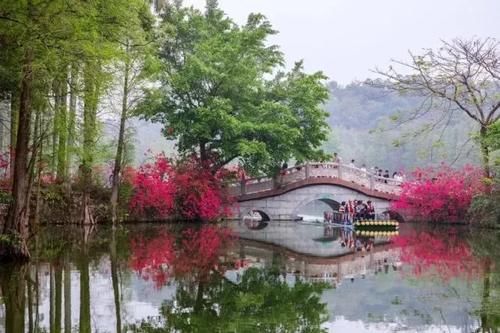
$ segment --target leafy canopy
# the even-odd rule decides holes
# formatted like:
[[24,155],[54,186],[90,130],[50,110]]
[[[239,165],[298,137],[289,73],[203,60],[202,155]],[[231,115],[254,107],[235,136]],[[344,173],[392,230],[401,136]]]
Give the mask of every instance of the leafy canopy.
[[259,14],[251,14],[245,25],[238,26],[212,3],[204,13],[195,9],[178,6],[170,6],[164,14],[161,29],[162,36],[159,56],[163,65],[159,77],[160,87],[148,90],[146,100],[138,110],[144,118],[164,124],[163,132],[168,139],[177,140],[178,150],[181,155],[197,153],[202,161],[211,161],[210,168],[215,171],[237,158],[252,173],[267,172],[289,159],[305,160],[322,157],[322,151],[318,148],[327,137],[328,127],[325,121],[328,114],[321,107],[328,97],[328,92],[323,82],[327,78],[320,72],[309,74],[304,73],[302,63],[298,62],[290,72],[283,72],[283,56],[276,46],[267,46],[265,40],[275,32],[265,17]]

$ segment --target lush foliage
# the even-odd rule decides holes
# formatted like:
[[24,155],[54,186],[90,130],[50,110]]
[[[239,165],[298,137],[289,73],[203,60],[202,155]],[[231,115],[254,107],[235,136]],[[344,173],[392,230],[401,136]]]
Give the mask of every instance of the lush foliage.
[[152,280],[157,288],[165,285],[171,277],[176,278],[192,275],[201,280],[206,280],[213,271],[224,273],[225,267],[219,263],[219,257],[231,243],[233,236],[231,230],[211,225],[205,225],[198,229],[191,228],[182,232],[180,240],[176,240],[174,234],[164,230],[151,238],[136,237],[131,240],[131,250],[130,265],[143,279]]
[[418,169],[412,173],[412,179],[403,183],[399,198],[391,203],[391,207],[393,210],[405,213],[409,218],[426,221],[439,222],[464,222],[468,209],[474,196],[480,194],[483,190],[482,176],[480,171],[476,168],[468,166],[458,170],[443,165],[437,168]]
[[213,220],[230,214],[229,205],[230,201],[221,185],[221,179],[218,174],[214,175],[198,160],[195,157],[179,161],[174,167],[164,154],[156,155],[153,162],[143,164],[137,172],[134,181],[134,191],[130,205],[132,212],[137,215],[152,218],[176,217],[191,220]]
[[178,140],[178,149],[181,154],[197,154],[202,161],[211,160],[210,168],[214,171],[238,157],[246,168],[254,173],[273,170],[284,161],[294,157],[299,160],[313,159],[321,156],[320,146],[327,136],[326,112],[321,107],[329,96],[323,82],[325,78],[323,73],[305,74],[300,62],[288,73],[282,72],[283,57],[276,46],[267,46],[267,39],[275,32],[263,15],[251,14],[244,25],[238,26],[212,3],[204,13],[192,8],[172,6],[166,10],[161,27],[162,35],[160,56],[163,65],[159,77],[161,88],[147,91],[147,100],[138,111],[146,118],[164,125],[164,135],[169,139]]

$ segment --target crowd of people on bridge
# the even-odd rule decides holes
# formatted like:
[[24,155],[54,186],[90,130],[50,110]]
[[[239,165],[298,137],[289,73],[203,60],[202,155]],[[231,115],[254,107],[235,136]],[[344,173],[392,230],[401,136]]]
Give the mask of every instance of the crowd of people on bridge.
[[[366,164],[362,164],[361,167],[357,167],[355,159],[351,159],[351,163],[347,164],[350,168],[359,169],[362,175],[366,175],[370,174],[377,177],[376,181],[387,183],[389,182],[391,178],[399,183],[404,182],[405,177],[402,171],[394,171],[391,175],[388,169],[379,168],[378,166],[374,166],[369,170],[367,169]],[[344,164],[342,159],[335,151],[333,157],[333,162],[339,164]]]
[[339,207],[338,212],[324,212],[324,221],[330,223],[334,223],[351,224],[356,221],[367,220],[375,220],[375,207],[371,200],[368,200],[366,203],[362,200],[353,199],[355,200],[342,201]]

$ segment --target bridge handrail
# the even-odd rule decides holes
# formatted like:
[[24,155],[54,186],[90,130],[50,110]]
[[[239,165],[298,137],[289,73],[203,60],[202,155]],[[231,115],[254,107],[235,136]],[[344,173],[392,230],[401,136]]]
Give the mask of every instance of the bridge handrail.
[[[228,184],[232,189],[239,188],[238,195],[258,192],[272,189],[278,184],[282,185],[317,177],[333,177],[366,187],[370,189],[384,192],[393,193],[398,192],[402,181],[391,178],[382,177],[374,174],[367,170],[341,163],[331,162],[309,162],[280,170],[280,175],[276,177],[264,176],[242,179],[240,181],[234,182]],[[325,175],[322,173],[314,175],[316,169],[329,170],[333,170]]]

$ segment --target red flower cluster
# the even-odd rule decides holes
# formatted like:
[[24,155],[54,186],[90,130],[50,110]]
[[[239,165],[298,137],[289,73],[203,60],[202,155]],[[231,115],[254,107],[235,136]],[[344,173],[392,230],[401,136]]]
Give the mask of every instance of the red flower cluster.
[[221,185],[221,177],[212,174],[210,169],[204,167],[198,160],[194,158],[179,162],[174,168],[164,155],[160,154],[155,157],[153,163],[147,163],[141,166],[137,173],[133,182],[134,192],[130,205],[132,212],[144,216],[158,218],[164,218],[168,216],[173,216],[192,220],[196,219],[207,220],[213,220],[230,214],[229,201]]
[[464,239],[459,237],[456,232],[451,231],[444,237],[442,233],[424,232],[417,232],[415,231],[407,235],[401,235],[393,238],[393,244],[401,249],[400,260],[404,263],[409,265],[412,269],[411,274],[417,276],[436,276],[445,281],[455,277],[464,277],[468,279],[480,277],[482,270],[481,260],[473,255],[472,251],[468,243]]
[[424,220],[436,222],[458,222],[463,220],[474,196],[481,193],[484,189],[482,182],[482,173],[480,169],[471,166],[467,166],[459,170],[455,170],[447,166],[442,165],[438,168],[417,169],[413,174],[412,180],[403,183],[402,187],[402,191],[398,199],[391,204],[391,209],[405,213],[406,215],[418,220]]
[[136,238],[131,241],[131,250],[130,267],[138,273],[144,280],[152,280],[159,289],[168,282],[169,277],[182,277],[188,274],[202,280],[208,278],[212,271],[224,272],[225,267],[220,260],[220,256],[224,253],[226,248],[232,244],[233,235],[229,229],[210,225],[205,225],[198,229],[190,228],[183,232],[180,241],[176,242],[173,235],[165,231],[160,232],[152,240],[141,237]]
[[175,186],[171,180],[172,168],[164,155],[160,154],[155,157],[153,163],[146,163],[142,165],[136,174],[133,181],[134,189],[134,194],[131,200],[130,205],[132,212],[141,216],[153,217],[165,217],[171,214],[174,206]]

